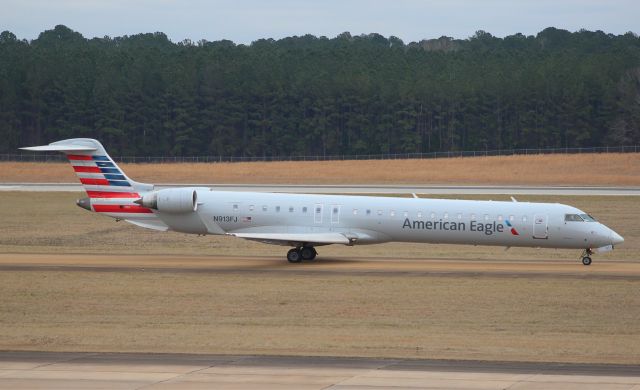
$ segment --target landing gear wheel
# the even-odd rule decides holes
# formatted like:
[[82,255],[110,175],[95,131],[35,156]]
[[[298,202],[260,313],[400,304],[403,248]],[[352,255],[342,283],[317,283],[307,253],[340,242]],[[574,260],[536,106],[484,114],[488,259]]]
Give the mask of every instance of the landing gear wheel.
[[592,259],[588,256],[584,256],[582,259],[582,264],[586,266],[590,265],[592,263]]
[[287,260],[291,263],[297,263],[301,262],[302,258],[301,254],[298,248],[293,248],[288,251],[287,256]]
[[309,261],[314,260],[317,254],[315,248],[311,247],[304,247],[300,249],[300,253],[302,257],[303,260],[307,260]]

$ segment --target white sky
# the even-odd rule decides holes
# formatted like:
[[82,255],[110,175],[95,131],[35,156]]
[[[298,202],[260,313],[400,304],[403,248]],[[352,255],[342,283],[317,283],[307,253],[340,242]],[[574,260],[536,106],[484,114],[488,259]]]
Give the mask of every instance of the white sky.
[[526,35],[532,35],[549,26],[575,31],[580,29],[599,30],[620,35],[628,31],[640,32],[640,0],[634,0],[368,0],[116,0],[0,0],[0,30],[9,30],[22,39],[35,39],[39,33],[58,24],[63,24],[87,37],[118,36],[160,31],[165,33],[175,42],[188,38],[194,41],[229,39],[237,43],[248,43],[261,38],[282,38],[288,36],[310,34],[331,37],[345,31],[356,34],[376,32],[385,36],[396,35],[406,43],[444,35],[465,39],[481,29],[500,37],[520,32]]

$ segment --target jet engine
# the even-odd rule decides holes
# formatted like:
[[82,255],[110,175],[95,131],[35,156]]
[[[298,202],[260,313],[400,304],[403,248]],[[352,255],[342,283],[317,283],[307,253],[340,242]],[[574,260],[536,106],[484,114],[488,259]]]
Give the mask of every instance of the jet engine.
[[184,213],[195,212],[198,206],[197,199],[197,193],[195,189],[189,188],[177,188],[173,189],[166,189],[150,192],[143,195],[143,197],[134,202],[145,207],[163,212],[172,213]]

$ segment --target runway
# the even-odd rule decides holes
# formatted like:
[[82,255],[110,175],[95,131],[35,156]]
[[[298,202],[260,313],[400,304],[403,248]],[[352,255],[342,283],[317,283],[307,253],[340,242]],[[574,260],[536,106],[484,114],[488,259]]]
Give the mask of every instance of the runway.
[[[604,196],[640,196],[640,187],[609,187],[587,186],[582,187],[570,186],[493,186],[415,185],[279,185],[227,184],[165,184],[156,185],[157,189],[188,186],[207,187],[222,191],[246,191],[269,192],[298,193],[315,193],[326,194],[330,193],[353,194],[428,194],[432,195],[443,194],[476,195],[566,195],[570,196],[579,195]],[[82,186],[76,183],[1,183],[0,191],[56,192],[78,192],[83,191]]]
[[640,262],[604,261],[596,262],[586,268],[579,261],[539,260],[493,261],[458,259],[394,259],[370,257],[364,258],[319,258],[315,261],[291,264],[281,257],[207,256],[155,255],[41,254],[0,254],[0,271],[49,271],[140,272],[203,273],[221,274],[230,273],[271,274],[276,273],[306,275],[328,274],[349,275],[369,275],[382,274],[389,276],[499,277],[526,277],[640,280]]
[[352,389],[411,388],[470,389],[551,389],[555,388],[635,390],[640,388],[640,366],[610,365],[425,360],[288,356],[248,356],[174,354],[114,353],[0,352],[0,389],[70,389],[74,388],[91,389],[103,388],[118,389],[244,389],[248,388],[271,389]]

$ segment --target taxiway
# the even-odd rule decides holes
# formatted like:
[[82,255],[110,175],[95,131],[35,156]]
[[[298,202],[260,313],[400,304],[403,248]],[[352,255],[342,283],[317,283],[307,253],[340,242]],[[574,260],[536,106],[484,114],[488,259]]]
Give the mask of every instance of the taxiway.
[[275,273],[298,274],[368,274],[383,273],[387,275],[418,276],[440,276],[535,277],[640,280],[640,262],[618,261],[611,260],[596,262],[587,268],[577,261],[541,260],[494,261],[461,259],[395,259],[371,257],[363,258],[320,258],[312,262],[305,262],[298,264],[290,264],[281,257],[205,256],[153,255],[17,254],[0,254],[0,270],[24,271],[37,270],[121,272],[126,271],[184,273]]
[[99,388],[122,389],[242,389],[249,388],[272,389],[354,389],[409,388],[472,389],[540,389],[563,388],[567,389],[632,390],[640,388],[640,367],[627,365],[566,364],[425,360],[285,356],[250,356],[120,353],[0,352],[0,389],[69,389],[73,388],[94,389]]

